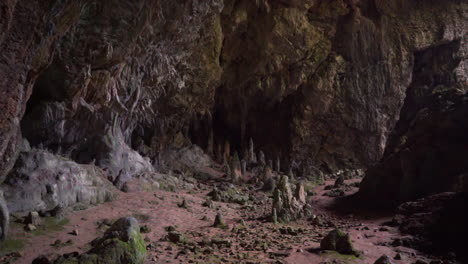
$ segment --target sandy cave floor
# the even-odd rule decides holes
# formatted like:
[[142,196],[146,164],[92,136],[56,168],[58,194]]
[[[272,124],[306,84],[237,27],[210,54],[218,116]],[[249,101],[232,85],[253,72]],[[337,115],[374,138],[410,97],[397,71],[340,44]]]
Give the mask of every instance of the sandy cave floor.
[[[11,258],[0,258],[0,263],[30,263],[41,254],[64,254],[72,252],[84,252],[90,248],[89,243],[105,231],[98,225],[105,219],[113,220],[126,216],[135,216],[142,226],[147,225],[151,232],[143,234],[148,246],[147,263],[329,263],[358,263],[371,264],[384,253],[393,258],[399,252],[403,260],[393,260],[394,263],[412,263],[417,260],[428,260],[422,254],[410,248],[389,246],[393,239],[403,237],[396,228],[389,227],[381,228],[384,222],[391,220],[391,215],[375,215],[364,212],[357,213],[348,207],[337,209],[336,203],[339,198],[324,196],[324,185],[315,186],[313,190],[316,194],[310,198],[315,214],[331,225],[314,226],[310,220],[302,220],[287,224],[275,224],[265,221],[264,217],[270,212],[271,204],[269,194],[244,187],[244,191],[255,197],[254,206],[214,202],[214,208],[202,207],[203,202],[207,199],[207,194],[211,189],[211,185],[199,184],[192,190],[183,190],[175,192],[161,191],[135,192],[127,193],[119,192],[116,200],[84,210],[69,213],[67,217],[69,221],[62,227],[50,232],[38,232],[34,235],[24,231],[21,225],[13,224],[11,234],[12,239],[21,239],[25,241],[25,246],[16,256],[15,260]],[[333,225],[349,233],[356,249],[364,252],[360,258],[346,256],[331,252],[319,252],[320,239],[333,229]],[[198,242],[215,237],[233,243],[230,247],[201,248],[193,252],[187,247],[164,241],[167,226],[175,226],[189,241]],[[229,228],[223,229],[212,227],[215,216],[218,212],[222,214]],[[297,234],[282,234],[281,230],[288,227],[297,230]],[[189,208],[182,208],[178,206],[185,199]],[[240,231],[233,232],[232,228],[243,226]],[[345,195],[350,195],[357,191],[355,187]],[[78,235],[72,234],[75,229]],[[331,180],[325,184],[333,184]],[[246,226],[241,225],[242,219]],[[358,181],[352,180],[346,183]]]

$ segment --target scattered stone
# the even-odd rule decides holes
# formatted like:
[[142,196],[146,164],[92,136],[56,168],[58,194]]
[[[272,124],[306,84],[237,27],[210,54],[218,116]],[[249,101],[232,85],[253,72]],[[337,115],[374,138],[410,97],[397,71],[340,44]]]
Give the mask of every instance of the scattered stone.
[[31,224],[37,226],[39,226],[41,224],[41,220],[38,212],[30,212],[26,218],[25,220],[25,224]]
[[401,254],[399,253],[397,253],[394,258],[396,260],[401,260],[402,258]]
[[211,239],[211,243],[217,246],[219,247],[217,248],[230,248],[232,246],[232,242],[230,240],[218,237],[215,237]]
[[295,236],[299,235],[299,232],[300,234],[302,230],[298,229],[295,229],[291,227],[281,227],[279,230],[281,234],[286,235],[290,235]]
[[151,232],[151,228],[147,225],[144,225],[140,227],[140,232],[142,233],[146,233],[144,234],[149,233]]
[[178,207],[181,208],[188,209],[188,207],[187,203],[185,199],[183,199],[181,203],[178,204]]
[[344,177],[345,176],[341,175],[335,180],[334,186],[335,188],[342,187],[340,186],[344,185]]
[[207,207],[211,209],[215,208],[214,207],[214,204],[212,200],[208,199],[202,204],[203,207]]
[[228,203],[236,203],[241,205],[245,205],[249,200],[249,197],[245,195],[240,194],[236,189],[232,188],[227,189],[226,191],[222,191],[215,187],[215,188],[207,195],[211,197],[213,201],[223,202]]
[[324,225],[324,224],[321,217],[319,216],[314,215],[312,218],[312,225],[316,226],[320,226],[319,227]]
[[178,243],[184,243],[186,240],[185,236],[179,232],[177,231],[170,231],[167,236],[167,238],[169,241],[177,244]]
[[79,235],[79,231],[76,229],[75,229],[71,232],[70,233],[71,235],[78,236]]
[[25,228],[26,231],[31,232],[36,230],[37,228],[36,226],[31,224],[27,224]]

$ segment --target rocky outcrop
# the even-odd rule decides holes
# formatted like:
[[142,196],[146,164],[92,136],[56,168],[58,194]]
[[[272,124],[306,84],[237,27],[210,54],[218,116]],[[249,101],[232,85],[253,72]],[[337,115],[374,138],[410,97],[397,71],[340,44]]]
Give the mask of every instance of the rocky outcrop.
[[80,165],[66,158],[55,155],[42,150],[32,150],[20,154],[15,166],[3,186],[8,206],[10,213],[40,211],[46,212],[52,210],[58,206],[65,208],[79,205],[86,206],[102,203],[111,200],[114,196],[115,189],[110,182],[106,179],[106,175],[103,170],[93,165]]
[[331,231],[321,240],[320,244],[320,248],[323,250],[330,250],[335,251],[341,254],[352,255],[360,256],[359,252],[355,250],[352,244],[349,236],[350,235],[340,230],[336,229]]
[[49,261],[44,257],[37,258],[37,263],[61,264],[82,263],[96,264],[101,263],[106,263],[125,264],[129,263],[136,264],[143,264],[146,256],[146,248],[145,243],[141,234],[139,225],[136,219],[132,217],[118,219],[105,233],[103,237],[97,239],[92,242],[92,249],[85,253],[78,256],[63,256],[53,261]]
[[294,196],[287,176],[281,176],[279,181],[273,193],[272,218],[276,220],[274,221],[287,222],[298,219],[309,214],[306,201],[306,196],[302,184],[297,185]]
[[389,206],[395,206],[402,202],[416,199],[427,195],[449,191],[468,191],[468,165],[464,158],[468,153],[468,123],[466,119],[468,112],[468,75],[465,64],[467,42],[465,38],[452,42],[434,46],[416,53],[413,77],[413,81],[407,91],[407,96],[400,115],[400,119],[391,135],[383,158],[380,163],[368,170],[366,176],[361,185],[360,193],[370,200]]
[[425,239],[425,243],[418,247],[434,254],[446,254],[449,252],[454,252],[459,260],[468,261],[468,255],[465,248],[465,242],[468,235],[468,229],[466,225],[467,217],[464,213],[467,209],[468,195],[465,193],[442,193],[435,195],[429,196],[415,201],[404,203],[397,208],[396,213],[392,223],[398,226],[403,233],[414,235]]
[[[215,135],[227,137],[231,141],[246,146],[250,137],[254,139],[257,148],[264,150],[268,160],[281,156],[286,169],[294,158],[297,164],[293,171],[308,175],[314,167],[329,173],[340,168],[355,167],[377,161],[381,156],[388,135],[396,122],[407,88],[411,81],[414,52],[432,45],[457,39],[465,36],[467,5],[459,1],[424,1],[416,3],[409,1],[296,1],[289,3],[282,1],[245,1],[226,1],[222,14],[224,42],[221,58],[223,68],[222,85],[217,89],[214,116]],[[231,131],[224,136],[223,131]]]

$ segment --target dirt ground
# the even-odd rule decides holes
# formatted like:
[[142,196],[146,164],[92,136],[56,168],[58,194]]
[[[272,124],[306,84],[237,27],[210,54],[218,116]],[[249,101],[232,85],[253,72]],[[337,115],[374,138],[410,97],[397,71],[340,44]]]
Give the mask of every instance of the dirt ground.
[[[215,202],[212,208],[202,206],[212,188],[209,184],[198,184],[191,190],[183,190],[172,192],[159,190],[124,193],[120,192],[116,200],[84,210],[69,213],[63,226],[35,234],[24,231],[23,225],[13,224],[11,234],[12,239],[21,239],[25,241],[23,249],[7,258],[0,259],[4,263],[29,263],[40,255],[85,252],[90,248],[89,243],[104,232],[101,224],[105,218],[111,221],[126,216],[134,216],[139,220],[140,226],[148,226],[150,232],[143,234],[148,246],[147,263],[293,263],[297,264],[314,263],[352,263],[371,264],[384,254],[392,258],[400,253],[402,260],[391,260],[395,263],[412,263],[417,260],[428,260],[422,254],[410,248],[389,246],[393,239],[403,237],[396,228],[382,226],[384,222],[391,220],[391,214],[377,214],[370,212],[360,212],[341,201],[358,190],[352,186],[343,198],[333,198],[325,195],[324,185],[315,186],[312,190],[315,194],[308,199],[316,215],[326,224],[318,225],[307,219],[285,224],[273,224],[265,220],[271,209],[271,194],[259,191],[254,188],[239,187],[244,193],[248,193],[254,202],[250,205]],[[321,239],[336,226],[349,234],[356,249],[362,252],[361,257],[347,256],[332,252],[322,252],[319,248]],[[172,226],[192,242],[187,245],[175,244],[165,240],[167,226]],[[216,213],[221,213],[228,226],[226,229],[212,227]],[[204,246],[202,241],[210,241],[214,239],[220,241],[217,246],[212,247]],[[178,206],[186,200],[187,207]],[[360,179],[345,182],[352,183]],[[331,180],[325,184],[334,184]],[[294,232],[283,232],[288,229]]]

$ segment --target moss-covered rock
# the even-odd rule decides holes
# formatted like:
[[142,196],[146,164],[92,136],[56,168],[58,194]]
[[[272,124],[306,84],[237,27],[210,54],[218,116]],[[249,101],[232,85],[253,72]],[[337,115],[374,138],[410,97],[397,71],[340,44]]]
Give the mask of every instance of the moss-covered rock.
[[61,257],[54,262],[54,264],[95,264],[102,263],[125,264],[143,264],[146,256],[146,248],[143,238],[140,233],[140,228],[136,219],[132,217],[126,217],[118,220],[107,230],[103,237],[97,239],[92,242],[93,248],[86,253],[75,257],[68,257],[70,258]]
[[320,244],[321,249],[326,250],[331,250],[336,251],[341,254],[352,255],[360,256],[359,252],[355,250],[352,244],[348,234],[338,229],[335,229],[327,234],[327,236],[323,239],[322,240]]

